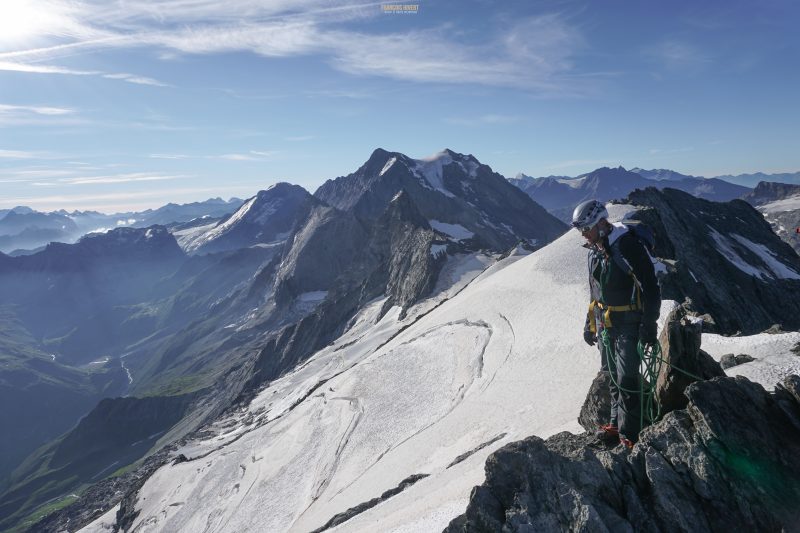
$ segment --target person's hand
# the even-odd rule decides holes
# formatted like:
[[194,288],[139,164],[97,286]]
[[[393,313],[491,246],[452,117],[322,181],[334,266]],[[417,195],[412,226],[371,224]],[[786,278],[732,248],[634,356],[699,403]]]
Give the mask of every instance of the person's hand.
[[644,344],[655,344],[658,342],[657,337],[657,325],[655,321],[645,321],[640,324],[639,331],[639,340]]
[[597,341],[597,336],[592,331],[588,329],[584,331],[583,336],[584,340],[589,346],[593,346]]

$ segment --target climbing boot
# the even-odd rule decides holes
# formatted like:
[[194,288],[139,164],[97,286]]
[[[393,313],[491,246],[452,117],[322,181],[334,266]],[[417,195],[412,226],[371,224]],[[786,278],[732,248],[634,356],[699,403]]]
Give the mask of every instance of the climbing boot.
[[617,426],[610,424],[606,424],[601,426],[594,434],[595,438],[600,442],[606,444],[614,445],[618,443],[620,438]]

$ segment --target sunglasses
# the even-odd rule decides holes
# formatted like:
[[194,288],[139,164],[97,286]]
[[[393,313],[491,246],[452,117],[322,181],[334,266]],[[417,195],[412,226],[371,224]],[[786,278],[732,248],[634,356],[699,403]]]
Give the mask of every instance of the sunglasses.
[[592,230],[594,226],[593,225],[591,226],[573,226],[581,233],[587,233]]

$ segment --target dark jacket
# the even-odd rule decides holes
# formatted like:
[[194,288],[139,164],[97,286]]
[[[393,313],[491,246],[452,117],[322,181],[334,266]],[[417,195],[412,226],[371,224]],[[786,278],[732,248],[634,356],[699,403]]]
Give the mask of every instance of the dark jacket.
[[[621,224],[615,224],[611,234],[603,239],[603,252],[594,248],[589,251],[589,264],[591,299],[610,306],[624,306],[637,302],[634,277],[641,289],[639,296],[642,312],[626,313],[625,321],[656,321],[659,317],[661,301],[660,289],[653,264],[647,251],[637,237]],[[633,278],[629,273],[633,272]]]

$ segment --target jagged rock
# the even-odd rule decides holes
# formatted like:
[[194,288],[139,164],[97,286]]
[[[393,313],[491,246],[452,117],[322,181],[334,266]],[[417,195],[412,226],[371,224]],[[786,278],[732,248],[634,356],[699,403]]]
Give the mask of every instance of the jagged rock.
[[752,356],[745,354],[726,354],[721,357],[720,361],[720,365],[723,369],[727,369],[741,364],[753,361],[755,360]]
[[183,454],[179,454],[171,463],[173,466],[184,462],[188,462],[190,460]]
[[591,436],[560,433],[544,441],[536,436],[504,446],[487,459],[485,484],[474,488],[465,514],[453,520],[445,532],[578,531],[797,531],[800,518],[800,377],[790,375],[772,394],[743,377],[721,378],[693,383],[687,390],[688,409],[671,412],[662,421],[642,431],[639,442],[631,452],[621,446],[609,451],[588,447]]
[[685,407],[688,402],[684,393],[687,386],[698,378],[707,379],[726,375],[719,364],[709,355],[700,348],[703,322],[688,314],[687,309],[682,305],[671,312],[660,335],[661,355],[663,359],[656,385],[656,398],[662,414]]
[[311,533],[320,533],[345,522],[371,508],[402,492],[420,480],[429,476],[429,474],[414,474],[401,481],[398,486],[386,491],[379,496],[356,506],[336,515],[324,525],[312,531]]
[[763,333],[772,334],[779,334],[784,332],[780,324],[773,324],[772,326],[766,329]]
[[588,431],[594,431],[600,426],[609,422],[611,405],[610,392],[609,388],[611,381],[610,374],[606,371],[599,371],[591,386],[580,412],[578,420],[582,427]]

